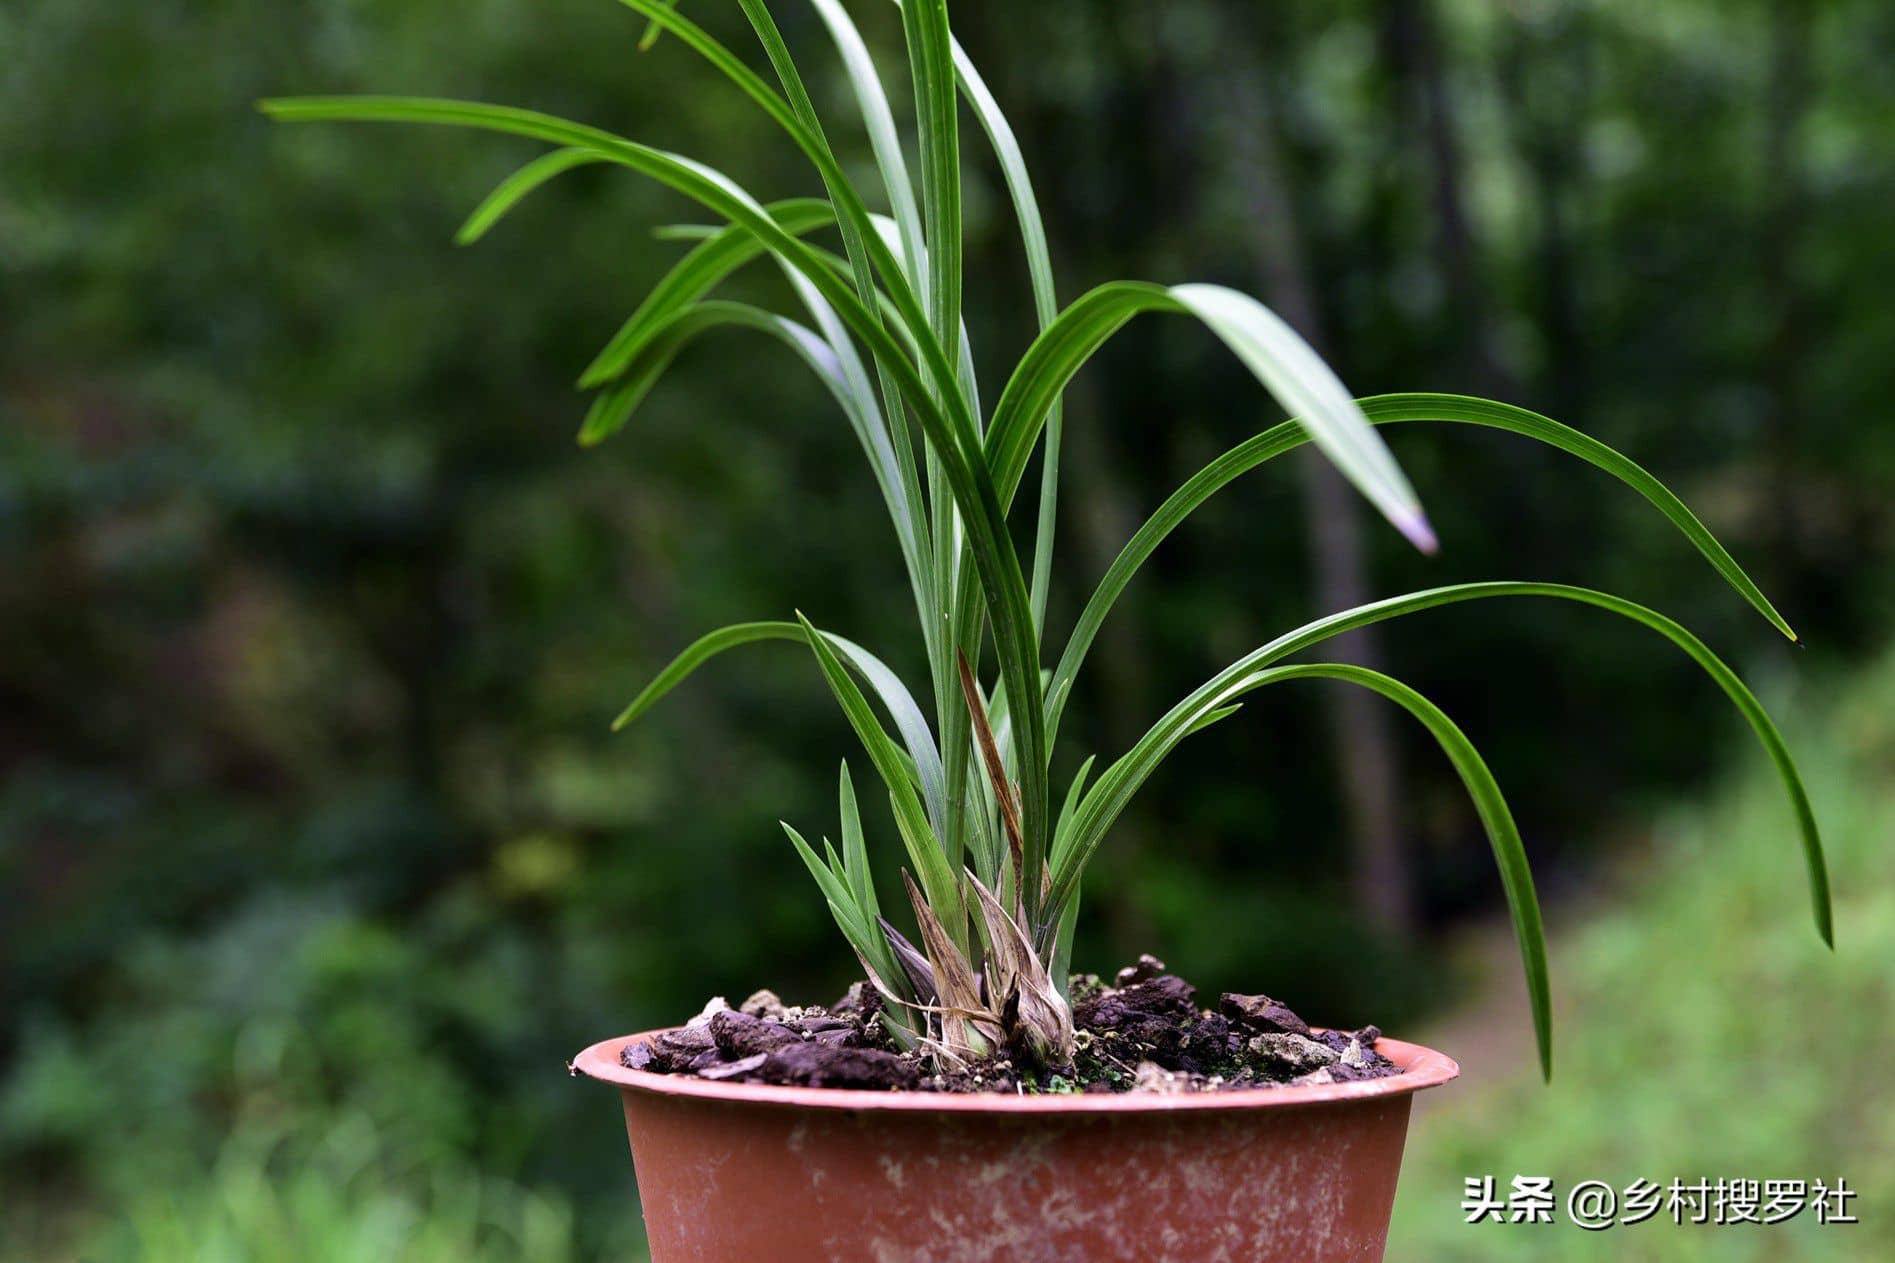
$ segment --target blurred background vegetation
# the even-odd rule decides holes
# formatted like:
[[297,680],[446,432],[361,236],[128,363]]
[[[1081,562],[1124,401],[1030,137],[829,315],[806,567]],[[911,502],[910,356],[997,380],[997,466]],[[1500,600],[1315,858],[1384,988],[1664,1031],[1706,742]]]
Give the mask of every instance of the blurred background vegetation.
[[[0,1251],[17,1258],[587,1259],[638,1248],[629,1164],[610,1102],[560,1072],[578,1046],[768,984],[795,1000],[838,993],[852,965],[774,822],[831,828],[833,775],[851,740],[805,656],[780,645],[725,659],[624,736],[605,723],[668,655],[705,627],[803,609],[919,678],[906,591],[873,488],[828,400],[777,350],[725,341],[690,351],[620,441],[581,455],[571,380],[677,250],[648,232],[689,209],[618,172],[567,175],[471,251],[449,244],[459,217],[531,147],[429,130],[270,127],[250,107],[266,93],[385,90],[484,98],[563,112],[713,162],[771,198],[817,187],[748,106],[674,43],[637,55],[638,19],[608,0],[18,1],[0,10],[0,1110]],[[1512,968],[1486,947],[1498,889],[1477,823],[1425,737],[1312,690],[1254,705],[1152,784],[1093,869],[1077,963],[1099,971],[1153,949],[1205,988],[1267,989],[1316,1019],[1396,1026],[1503,1052],[1448,1094],[1417,1138],[1392,1257],[1511,1257],[1518,1239],[1453,1231],[1463,1174],[1846,1176],[1865,1185],[1864,1228],[1768,1238],[1769,1257],[1837,1257],[1887,1233],[1895,1112],[1876,1050],[1889,1031],[1895,677],[1882,657],[1895,607],[1895,438],[1883,406],[1895,336],[1887,210],[1895,201],[1895,11],[1874,0],[1169,1],[958,2],[956,27],[1018,127],[1044,203],[1064,300],[1108,278],[1215,279],[1261,293],[1319,343],[1354,389],[1487,393],[1552,414],[1621,448],[1675,486],[1750,567],[1812,647],[1778,640],[1640,500],[1556,453],[1493,434],[1405,427],[1392,438],[1444,537],[1439,559],[1417,558],[1309,469],[1274,467],[1230,490],[1164,550],[1104,631],[1058,758],[1121,751],[1170,701],[1273,631],[1351,600],[1467,578],[1549,578],[1615,589],[1684,619],[1786,708],[1838,849],[1840,956],[1822,954],[1807,924],[1787,814],[1747,768],[1747,734],[1690,664],[1654,638],[1576,609],[1479,602],[1353,645],[1433,694],[1486,749],[1523,822],[1554,927],[1562,1077],[1532,1087]],[[1193,325],[1151,321],[1123,333],[1074,387],[1051,627],[1060,633],[1124,538],[1182,477],[1275,416],[1240,368]],[[990,383],[1032,332],[1024,274],[999,178],[970,142],[968,319]],[[774,5],[841,139],[846,94],[807,7]],[[747,50],[736,6],[697,2],[692,14]],[[1724,1235],[1674,1256],[1731,1258],[1767,1242]],[[855,4],[856,16],[892,52],[891,5]],[[1570,1258],[1624,1248],[1614,1234],[1575,1235]]]

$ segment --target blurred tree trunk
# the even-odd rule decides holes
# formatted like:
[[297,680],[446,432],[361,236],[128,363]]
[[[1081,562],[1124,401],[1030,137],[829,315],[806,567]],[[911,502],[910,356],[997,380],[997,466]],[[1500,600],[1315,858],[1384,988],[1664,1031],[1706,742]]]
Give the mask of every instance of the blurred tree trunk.
[[1768,508],[1778,595],[1792,615],[1803,605],[1803,584],[1799,582],[1799,514],[1796,502],[1796,443],[1808,307],[1796,261],[1807,217],[1801,134],[1811,95],[1811,7],[1807,0],[1773,0],[1770,12],[1770,53],[1762,173],[1767,198],[1759,246],[1765,302],[1773,317],[1762,354],[1768,413]]
[[1507,23],[1499,60],[1499,79],[1513,145],[1526,172],[1535,221],[1534,251],[1540,331],[1546,348],[1546,384],[1552,415],[1576,424],[1585,414],[1588,392],[1586,328],[1579,311],[1578,274],[1573,262],[1572,229],[1575,175],[1582,169],[1576,141],[1586,118],[1592,93],[1591,53],[1584,10],[1572,10],[1547,18],[1559,27],[1539,49],[1524,19]]
[[[1347,821],[1351,854],[1350,881],[1357,910],[1384,931],[1405,938],[1417,923],[1415,883],[1399,819],[1401,792],[1397,751],[1387,712],[1379,700],[1362,689],[1332,690],[1327,698],[1334,762]],[[1276,115],[1254,79],[1239,78],[1234,89],[1238,116],[1247,120],[1247,151],[1239,156],[1239,179],[1256,228],[1249,245],[1266,301],[1327,359],[1320,319],[1305,264],[1302,237],[1282,174]],[[1317,604],[1325,612],[1351,607],[1371,599],[1358,497],[1332,465],[1311,447],[1299,452],[1306,536]],[[1382,666],[1379,639],[1370,628],[1359,628],[1331,641],[1331,657],[1372,668]],[[1265,52],[1262,74],[1277,73]]]
[[1518,393],[1497,351],[1490,302],[1464,197],[1460,137],[1444,72],[1434,16],[1428,0],[1387,0],[1383,15],[1384,56],[1396,85],[1394,120],[1399,131],[1409,132],[1420,152],[1435,223],[1439,267],[1463,368],[1471,392],[1506,398]]

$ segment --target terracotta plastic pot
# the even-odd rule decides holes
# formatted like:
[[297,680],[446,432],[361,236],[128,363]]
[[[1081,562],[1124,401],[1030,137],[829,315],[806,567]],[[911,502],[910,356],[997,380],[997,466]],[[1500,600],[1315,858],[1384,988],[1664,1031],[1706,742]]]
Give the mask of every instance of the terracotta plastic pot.
[[620,1088],[653,1262],[847,1260],[983,1263],[1001,1260],[1341,1263],[1382,1259],[1413,1093],[1457,1078],[1457,1063],[1428,1048],[1384,1038],[1376,1047],[1405,1071],[1381,1080],[1193,1095],[1027,1096],[890,1093],[718,1083],[630,1070],[618,1061],[623,1046],[661,1031],[596,1043],[574,1059],[574,1070]]

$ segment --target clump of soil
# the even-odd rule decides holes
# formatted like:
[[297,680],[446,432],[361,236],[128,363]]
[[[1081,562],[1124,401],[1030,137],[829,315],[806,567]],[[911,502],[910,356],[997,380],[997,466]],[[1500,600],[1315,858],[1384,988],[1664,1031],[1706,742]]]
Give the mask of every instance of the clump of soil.
[[866,982],[858,982],[833,1006],[785,1006],[773,992],[759,990],[736,1009],[716,998],[691,1022],[648,1043],[627,1043],[620,1061],[630,1068],[664,1074],[688,1074],[709,1080],[814,1087],[950,1092],[1065,1093],[1183,1093],[1354,1081],[1396,1075],[1400,1069],[1374,1050],[1381,1033],[1373,1026],[1353,1031],[1314,1031],[1289,1008],[1266,996],[1223,993],[1215,1009],[1199,1008],[1194,987],[1148,955],[1106,984],[1091,974],[1071,979],[1077,1051],[1074,1065],[1050,1072],[1017,1067],[1003,1055],[937,1074],[922,1052],[902,1049],[882,1020],[882,999]]

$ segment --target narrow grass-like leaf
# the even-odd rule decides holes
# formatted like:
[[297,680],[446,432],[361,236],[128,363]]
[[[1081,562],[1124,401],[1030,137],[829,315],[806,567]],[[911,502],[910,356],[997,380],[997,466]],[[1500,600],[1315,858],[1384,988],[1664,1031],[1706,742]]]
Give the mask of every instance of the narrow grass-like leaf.
[[922,174],[922,202],[928,258],[928,312],[936,340],[943,346],[953,346],[960,321],[962,275],[961,200],[956,92],[946,0],[905,0],[901,9],[913,83]]
[[[1014,131],[975,66],[957,40],[952,42],[952,52],[959,85],[992,149],[1012,201],[1024,249],[1038,325],[1042,331],[1058,316],[1057,295],[1046,237],[1035,191]],[[1047,410],[1042,448],[1042,479],[1036,526],[1030,602],[1036,632],[1042,632],[1052,563],[1064,412],[1057,397]]]
[[519,168],[498,185],[474,210],[456,233],[455,242],[463,246],[475,243],[521,200],[562,173],[584,165],[606,162],[605,156],[591,150],[580,148],[565,148],[542,155]]
[[[1833,921],[1826,863],[1815,818],[1798,770],[1773,722],[1743,681],[1693,634],[1668,617],[1629,600],[1582,587],[1550,583],[1503,581],[1454,585],[1407,594],[1332,614],[1282,635],[1227,667],[1174,707],[1100,777],[1080,805],[1055,857],[1048,918],[1056,915],[1063,899],[1069,897],[1105,830],[1151,773],[1203,716],[1229,704],[1257,672],[1289,656],[1346,631],[1415,612],[1466,601],[1498,597],[1546,597],[1594,605],[1658,632],[1688,655],[1718,684],[1750,725],[1783,781],[1800,832],[1815,924],[1825,943],[1833,943]],[[1045,935],[1049,929],[1043,923],[1035,932]]]
[[[875,262],[863,236],[874,231],[873,222],[854,212],[862,203],[836,163],[816,111],[791,54],[763,0],[740,0],[740,5],[778,75],[794,117],[808,135],[806,146],[835,205],[852,210],[838,217],[851,282],[872,318],[878,312]],[[911,516],[904,526],[904,547],[930,653],[939,657],[938,637],[928,610],[935,584],[932,549],[911,541],[927,541],[929,536],[910,438],[903,415],[900,388],[885,366],[878,365],[883,410],[888,418],[887,430],[901,475],[903,499]],[[903,316],[903,308],[891,302],[896,311],[895,327],[917,338],[922,330]],[[715,64],[721,64],[719,52],[707,40],[693,39],[693,45]],[[741,75],[725,66],[726,71],[768,108],[769,104]],[[837,354],[847,353],[842,339],[836,339]],[[884,243],[883,256],[893,256]]]
[[583,446],[596,446],[620,430],[684,347],[701,334],[723,326],[747,327],[772,335],[790,346],[846,408],[849,399],[834,356],[827,345],[801,325],[747,304],[712,299],[680,310],[652,330],[634,359],[600,396],[581,428],[577,441]]
[[1050,972],[1061,997],[1071,1003],[1071,961],[1079,907],[1081,902],[1081,895],[1075,890],[1060,915],[1051,954],[1052,958]]
[[[766,245],[757,235],[738,225],[725,225],[691,250],[658,282],[579,377],[580,388],[593,388],[619,376],[657,328],[705,295],[737,269],[766,253]],[[836,222],[833,210],[824,200],[803,198],[775,202],[764,208],[786,233],[799,235]]]
[[811,876],[836,912],[839,925],[858,951],[873,946],[873,939],[846,883],[810,846],[800,833],[786,822],[779,822]]
[[1223,286],[1193,284],[1172,287],[1169,294],[1203,320],[1305,428],[1330,461],[1406,536],[1425,553],[1435,551],[1435,539],[1407,478],[1334,373],[1290,326],[1254,298]]
[[902,255],[910,277],[926,302],[926,274],[921,262],[926,257],[924,230],[896,125],[878,73],[856,25],[838,0],[809,0],[836,46],[852,92],[857,102],[903,246]]
[[[954,500],[961,509],[986,602],[1003,679],[1016,696],[1037,696],[1038,652],[1026,585],[995,487],[984,466],[976,426],[953,384],[955,371],[931,336],[916,339],[932,381],[949,384],[945,406],[874,315],[810,248],[785,231],[729,178],[696,162],[650,148],[600,130],[529,110],[427,98],[346,97],[285,99],[263,102],[265,112],[282,121],[400,121],[464,126],[526,136],[556,144],[591,146],[749,229],[813,283],[896,383],[941,460]],[[1024,822],[1031,866],[1047,825],[1045,720],[1037,708],[1027,708],[1018,727]]]
[[[645,30],[641,36],[637,46],[640,52],[646,52],[650,50],[657,44],[663,33],[663,27],[654,21],[648,21]],[[660,0],[667,7],[675,7],[679,0]]]
[[1135,315],[1146,312],[1189,313],[1204,322],[1296,418],[1335,466],[1400,530],[1425,552],[1434,550],[1434,538],[1412,490],[1392,456],[1333,373],[1295,332],[1255,299],[1220,286],[1189,285],[1166,288],[1140,282],[1116,282],[1100,286],[1074,302],[1036,339],[1007,383],[997,404],[984,442],[989,466],[1003,506],[1011,502],[1048,410],[1079,369],[1108,337]]
[[[1364,413],[1375,426],[1427,421],[1475,425],[1522,435],[1558,448],[1610,474],[1640,494],[1678,528],[1727,582],[1783,634],[1795,640],[1794,633],[1751,579],[1688,507],[1661,481],[1618,451],[1576,429],[1512,405],[1462,396],[1435,394],[1393,394],[1361,400]],[[1216,492],[1246,472],[1309,441],[1307,431],[1291,420],[1244,441],[1200,470],[1167,499],[1134,534],[1106,572],[1076,622],[1048,686],[1048,733],[1051,741],[1073,683],[1106,616],[1147,558],[1172,531]]]
[[832,309],[801,275],[792,271],[790,281],[827,333],[821,337],[796,322],[743,303],[703,302],[685,308],[641,333],[639,352],[592,405],[580,430],[580,446],[595,446],[619,431],[687,342],[726,323],[763,331],[789,346],[835,399],[861,445],[885,502],[918,600],[927,592],[927,545],[914,531],[926,528],[908,500],[908,485],[860,359]]
[[[893,255],[878,241],[869,224],[868,211],[836,161],[826,142],[782,95],[773,90],[737,56],[702,29],[667,6],[662,0],[619,0],[624,5],[648,17],[700,55],[760,107],[783,130],[816,168],[841,218],[857,233],[882,283],[918,333],[929,325],[912,289]],[[774,29],[766,11],[740,0],[761,35]],[[937,386],[952,391],[952,369],[937,376]]]
[[1055,838],[1063,837],[1067,833],[1076,808],[1081,799],[1091,770],[1096,760],[1097,755],[1088,755],[1082,763],[1069,787],[1056,823]]
[[1531,873],[1517,827],[1489,768],[1466,736],[1437,706],[1409,686],[1386,675],[1359,666],[1336,664],[1309,664],[1268,669],[1250,678],[1249,688],[1299,679],[1323,678],[1342,681],[1370,689],[1404,707],[1429,730],[1453,764],[1475,806],[1488,837],[1502,881],[1523,965],[1543,1076],[1550,1081],[1552,1073],[1552,1039],[1550,989],[1543,924]]
[[[819,633],[826,645],[867,682],[882,702],[903,739],[916,780],[935,811],[943,789],[940,759],[925,717],[898,676],[877,657],[853,641],[826,631]],[[737,646],[769,640],[804,642],[807,637],[801,622],[760,621],[729,625],[702,636],[675,657],[621,712],[612,725],[615,732],[637,719],[710,659]]]
[[857,903],[871,922],[880,915],[879,903],[875,892],[858,805],[847,760],[841,763],[839,782],[839,803],[845,865]]
[[898,828],[928,896],[958,946],[965,947],[965,926],[957,883],[928,820],[923,805],[903,769],[897,748],[886,734],[854,680],[842,664],[826,636],[799,614],[798,621],[836,698],[890,792]]
[[868,973],[884,991],[893,990],[894,997],[901,1000],[907,977],[894,953],[880,931],[877,914],[866,910],[858,903],[849,887],[814,851],[800,833],[786,822],[779,822],[805,866],[821,891],[839,928]]

